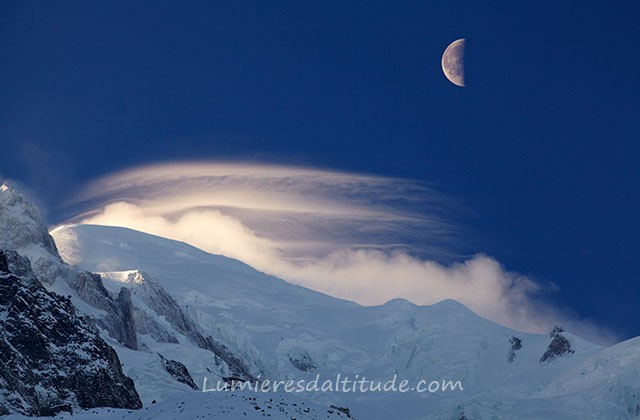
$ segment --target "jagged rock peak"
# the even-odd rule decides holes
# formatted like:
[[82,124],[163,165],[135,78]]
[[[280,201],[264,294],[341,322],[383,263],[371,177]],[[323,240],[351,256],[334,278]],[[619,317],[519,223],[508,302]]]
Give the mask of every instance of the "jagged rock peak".
[[22,250],[28,247],[38,246],[42,247],[49,253],[60,259],[55,243],[53,239],[49,234],[46,226],[42,220],[40,213],[35,205],[29,201],[14,189],[3,183],[0,187],[0,249]]
[[129,270],[116,273],[119,278],[122,282],[131,286],[141,286],[145,283],[150,283],[156,286],[157,282],[151,276],[145,273],[138,270]]

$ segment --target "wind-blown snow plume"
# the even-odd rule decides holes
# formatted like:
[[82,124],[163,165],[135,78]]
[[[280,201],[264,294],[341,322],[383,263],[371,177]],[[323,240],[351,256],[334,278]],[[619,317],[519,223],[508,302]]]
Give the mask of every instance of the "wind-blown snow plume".
[[534,332],[547,331],[558,318],[555,310],[533,300],[542,287],[526,277],[507,271],[494,259],[483,254],[449,266],[427,259],[445,253],[455,239],[457,228],[442,216],[452,208],[451,202],[426,186],[410,181],[296,167],[225,163],[187,162],[140,167],[100,179],[84,188],[74,204],[90,210],[72,220],[80,223],[121,226],[189,243],[204,250],[238,259],[260,270],[287,280],[334,296],[353,300],[366,305],[381,304],[398,296],[419,304],[431,304],[450,298],[460,301],[482,316],[508,326]]

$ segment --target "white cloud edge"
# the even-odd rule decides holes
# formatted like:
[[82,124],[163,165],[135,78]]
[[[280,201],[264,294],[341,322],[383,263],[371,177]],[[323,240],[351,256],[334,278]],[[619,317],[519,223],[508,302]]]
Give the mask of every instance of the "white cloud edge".
[[[396,189],[392,200],[422,204],[437,210],[433,205],[446,205],[446,198],[431,190],[405,180],[354,174],[310,168],[230,162],[179,162],[145,166],[116,173],[90,183],[75,200],[84,203],[90,213],[74,219],[81,223],[121,226],[185,242],[207,251],[238,259],[257,269],[311,289],[367,305],[382,304],[399,296],[421,305],[429,305],[445,299],[455,299],[485,318],[514,329],[539,333],[547,332],[556,322],[571,327],[594,341],[611,342],[616,340],[611,334],[589,323],[578,320],[552,305],[536,300],[537,294],[547,287],[517,273],[508,271],[494,258],[481,254],[447,266],[428,260],[423,260],[393,247],[387,251],[385,243],[367,243],[363,248],[349,244],[314,240],[312,229],[296,241],[306,243],[307,249],[321,247],[324,251],[301,259],[292,258],[293,247],[265,226],[248,227],[249,221],[228,210],[237,209],[278,214],[293,213],[312,224],[320,214],[343,221],[352,216],[372,223],[385,221],[405,227],[403,218],[432,226],[435,232],[445,232],[452,224],[438,216],[411,207],[395,208],[379,201],[377,194],[385,201],[387,191],[402,183],[405,189],[421,189],[426,197],[402,197],[402,188]],[[358,197],[358,203],[349,202],[349,189],[364,185],[366,192],[353,191]],[[340,197],[330,197],[333,186],[341,191]],[[234,196],[224,196],[230,190],[236,191]],[[322,211],[315,211],[310,202]]]

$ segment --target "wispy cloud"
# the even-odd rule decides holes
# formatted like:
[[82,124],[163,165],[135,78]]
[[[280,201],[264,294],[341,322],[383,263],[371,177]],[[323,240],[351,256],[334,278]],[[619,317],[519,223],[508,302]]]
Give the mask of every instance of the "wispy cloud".
[[453,208],[449,200],[426,185],[401,179],[386,178],[299,167],[230,163],[196,163],[167,164],[143,167],[119,173],[99,180],[86,187],[77,197],[77,202],[92,212],[104,211],[105,205],[113,204],[107,208],[110,217],[125,213],[134,218],[158,217],[172,224],[183,218],[205,217],[220,220],[219,224],[228,224],[232,218],[257,236],[282,252],[282,256],[287,258],[323,256],[339,248],[377,248],[394,249],[410,246],[414,253],[421,255],[449,254],[458,229],[442,215]]
[[142,167],[118,173],[98,180],[87,186],[74,202],[88,210],[73,220],[82,223],[121,226],[189,243],[204,250],[238,259],[260,270],[313,289],[367,305],[380,304],[394,298],[405,298],[417,304],[432,304],[445,299],[456,299],[484,317],[513,328],[534,332],[547,332],[553,323],[566,321],[557,309],[535,299],[544,288],[527,277],[506,270],[493,258],[480,254],[460,262],[447,265],[436,262],[438,255],[445,255],[455,242],[458,229],[444,216],[452,209],[452,201],[425,185],[406,180],[362,175],[308,168],[240,163],[185,162]]

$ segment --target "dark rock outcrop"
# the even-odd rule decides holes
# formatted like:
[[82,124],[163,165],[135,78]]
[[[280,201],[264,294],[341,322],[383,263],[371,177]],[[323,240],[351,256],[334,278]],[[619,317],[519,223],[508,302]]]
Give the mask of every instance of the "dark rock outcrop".
[[513,363],[514,360],[516,356],[516,352],[522,348],[522,343],[521,339],[515,336],[513,336],[508,340],[511,345],[507,359],[509,363]]
[[[350,410],[348,407],[343,407],[334,405],[330,405],[330,409],[332,409],[336,410],[341,413],[345,414],[347,417],[348,418],[352,418]],[[330,411],[329,411],[330,413],[332,412]]]
[[115,302],[116,305],[122,321],[122,341],[126,346],[134,350],[138,348],[137,343],[137,336],[135,322],[134,324],[133,307],[130,289],[122,287]]
[[28,260],[11,251],[0,251],[0,413],[16,412],[27,415],[50,415],[75,408],[111,407],[118,408],[140,408],[142,404],[131,379],[124,375],[117,354],[88,322],[77,314],[70,300],[45,289],[31,272]]
[[166,359],[165,357],[158,353],[158,357],[159,356],[167,372],[177,381],[185,384],[195,390],[199,389],[195,383],[186,366],[178,361]]
[[304,372],[316,370],[317,366],[309,354],[305,351],[300,349],[290,351],[287,355],[289,360],[291,364],[299,370]]
[[561,334],[564,330],[556,325],[551,332],[550,337],[552,340],[547,349],[541,358],[540,363],[550,362],[556,358],[566,354],[571,354],[575,352],[571,347],[569,340]]

